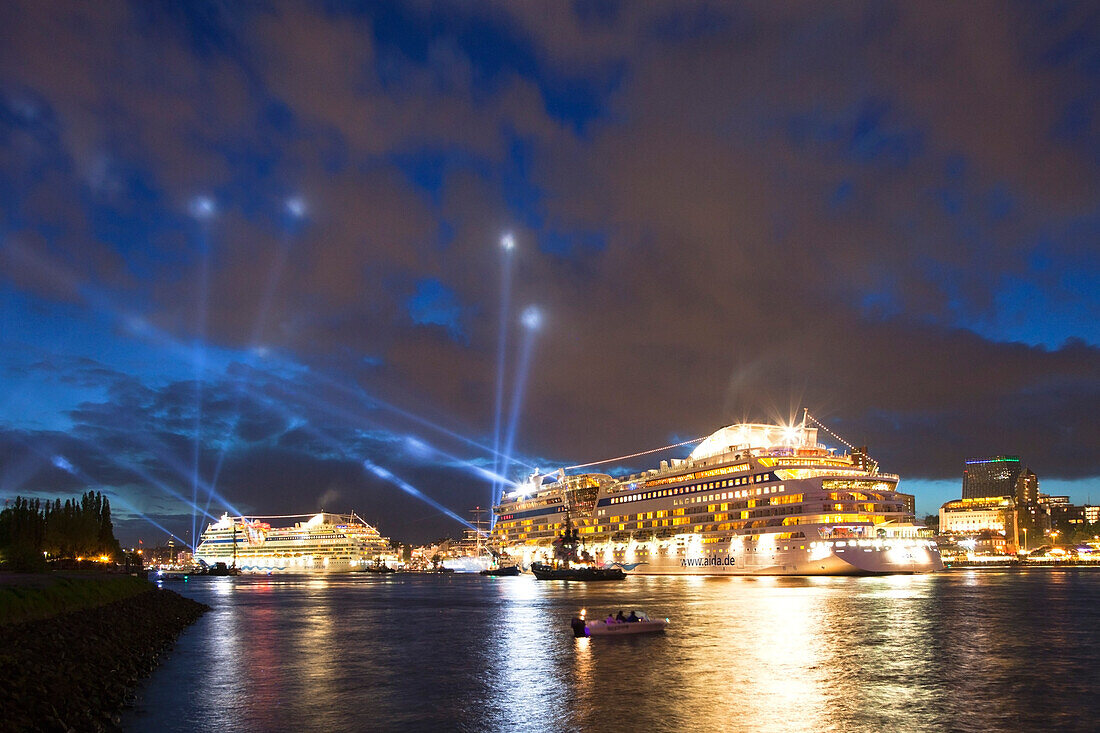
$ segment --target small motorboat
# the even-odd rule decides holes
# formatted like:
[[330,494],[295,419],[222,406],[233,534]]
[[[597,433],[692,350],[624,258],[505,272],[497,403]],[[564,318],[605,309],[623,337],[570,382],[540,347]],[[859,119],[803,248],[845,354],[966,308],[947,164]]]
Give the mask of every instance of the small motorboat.
[[638,620],[619,621],[615,620],[586,620],[582,617],[573,619],[572,625],[575,637],[607,636],[616,636],[660,632],[665,630],[670,622],[668,618],[658,619],[651,618],[643,611],[634,611],[631,616]]
[[188,581],[192,573],[181,570],[165,569],[160,569],[155,572],[153,579],[159,581]]

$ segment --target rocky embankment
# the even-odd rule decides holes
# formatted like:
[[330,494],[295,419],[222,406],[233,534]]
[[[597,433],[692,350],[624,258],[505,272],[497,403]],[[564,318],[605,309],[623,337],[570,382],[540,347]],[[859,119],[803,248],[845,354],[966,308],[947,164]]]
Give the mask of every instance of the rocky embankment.
[[0,625],[0,731],[97,731],[118,729],[120,708],[129,700],[137,684],[149,674],[183,629],[196,621],[209,607],[169,591],[150,586],[148,590],[110,603],[37,620]]

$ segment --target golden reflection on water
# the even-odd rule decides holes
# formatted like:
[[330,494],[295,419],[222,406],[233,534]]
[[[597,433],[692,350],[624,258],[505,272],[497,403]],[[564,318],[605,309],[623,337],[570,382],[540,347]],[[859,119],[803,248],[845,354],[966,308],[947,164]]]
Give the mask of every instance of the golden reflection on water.
[[236,683],[244,652],[241,641],[240,615],[230,601],[233,590],[233,578],[223,577],[208,580],[215,610],[203,622],[210,625],[211,632],[204,639],[202,666],[202,683],[191,689],[189,696],[191,704],[196,707],[211,706],[225,710],[230,715],[242,715],[247,713],[247,700],[242,700],[237,692]]
[[[356,730],[753,731],[1033,729],[1047,719],[1068,724],[1048,702],[1070,687],[1078,707],[1089,698],[1097,653],[1094,625],[1080,624],[1082,609],[1095,609],[1100,584],[1079,574],[985,572],[864,578],[638,577],[614,584],[543,583],[529,577],[499,578],[458,577],[215,579],[185,589],[215,608],[181,638],[177,651],[156,675],[163,680],[130,726],[134,730]],[[665,634],[574,639],[568,621],[583,608],[592,619],[620,609],[640,609],[672,620]]]
[[497,713],[502,716],[493,722],[492,728],[502,730],[531,729],[544,722],[551,729],[567,718],[568,703],[573,689],[569,676],[547,674],[547,661],[555,647],[560,647],[563,640],[561,627],[543,610],[541,587],[533,578],[521,577],[499,585],[504,603],[501,624],[489,640],[488,661],[493,671],[494,683],[509,698],[506,707]]
[[298,619],[300,630],[296,636],[297,646],[291,658],[287,660],[290,672],[299,687],[292,702],[307,709],[316,707],[318,702],[335,699],[333,684],[335,677],[331,672],[337,665],[336,653],[340,645],[335,635],[337,629],[328,590],[329,582],[324,576],[310,579],[304,590],[304,602],[302,612]]

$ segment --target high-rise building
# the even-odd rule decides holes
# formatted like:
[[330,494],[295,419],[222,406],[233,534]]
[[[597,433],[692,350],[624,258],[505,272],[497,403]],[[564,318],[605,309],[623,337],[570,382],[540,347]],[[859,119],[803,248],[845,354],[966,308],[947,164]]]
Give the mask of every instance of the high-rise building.
[[1034,504],[1038,502],[1039,498],[1039,482],[1036,474],[1028,468],[1024,468],[1017,479],[1015,490],[1015,497],[1018,503],[1027,504]]
[[1038,545],[1051,527],[1048,507],[1051,497],[1039,494],[1039,480],[1035,473],[1021,464],[1019,456],[1002,455],[988,458],[967,459],[963,474],[962,499],[944,504],[940,512],[940,532],[971,533],[978,531],[990,531],[1003,534],[1009,544],[1019,549],[1027,549]]
[[991,458],[975,459],[967,459],[963,477],[962,498],[967,499],[1002,497],[1015,497],[1017,493],[1017,484],[1023,469],[1018,456],[996,456]]

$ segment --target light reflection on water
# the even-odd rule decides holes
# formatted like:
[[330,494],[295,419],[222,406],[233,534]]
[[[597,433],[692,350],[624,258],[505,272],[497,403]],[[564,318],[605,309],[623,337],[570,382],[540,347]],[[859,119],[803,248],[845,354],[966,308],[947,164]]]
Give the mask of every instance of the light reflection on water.
[[[170,586],[215,608],[187,632],[141,693],[138,705],[123,718],[127,729],[175,731],[374,730],[813,730],[955,730],[1086,729],[1100,710],[1093,694],[1100,669],[1100,572],[1085,569],[999,570],[874,578],[695,578],[633,577],[622,583],[584,585],[474,576],[366,576],[202,578]],[[573,639],[568,622],[583,607],[592,619],[634,607],[673,620],[667,633],[608,639]]]

